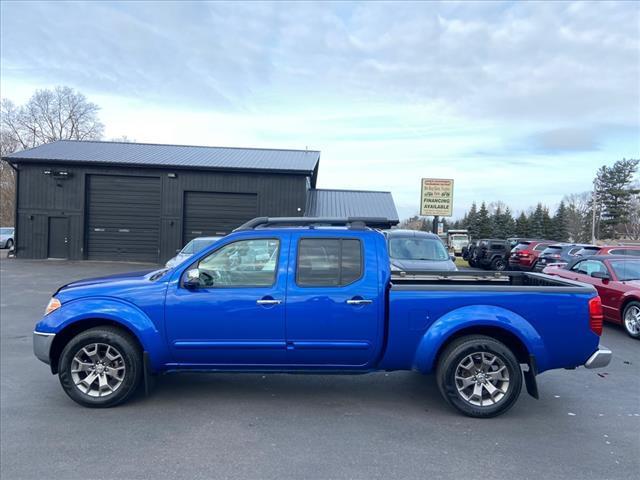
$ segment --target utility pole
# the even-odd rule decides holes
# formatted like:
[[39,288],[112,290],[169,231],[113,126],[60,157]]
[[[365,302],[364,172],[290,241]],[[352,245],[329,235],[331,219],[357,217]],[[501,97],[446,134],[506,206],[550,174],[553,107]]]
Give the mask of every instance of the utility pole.
[[596,194],[596,180],[594,179],[592,198],[592,234],[591,243],[594,244],[596,243],[596,209],[597,205]]

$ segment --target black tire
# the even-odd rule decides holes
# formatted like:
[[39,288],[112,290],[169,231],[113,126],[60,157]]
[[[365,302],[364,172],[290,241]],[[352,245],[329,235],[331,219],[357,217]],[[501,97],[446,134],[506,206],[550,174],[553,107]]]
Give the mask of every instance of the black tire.
[[[97,408],[114,406],[124,402],[134,393],[141,383],[143,371],[142,353],[138,345],[130,335],[124,331],[115,327],[106,326],[89,329],[72,338],[64,348],[60,357],[58,370],[60,382],[64,390],[71,399],[83,406]],[[114,348],[121,357],[119,364],[124,365],[124,375],[119,385],[110,392],[103,396],[95,397],[81,391],[74,381],[71,370],[73,359],[83,348],[93,344],[107,345]]]
[[498,271],[505,271],[507,268],[507,262],[502,258],[499,257],[494,259],[491,263],[491,270]]
[[[442,353],[439,360],[436,373],[437,384],[444,399],[452,406],[467,416],[479,418],[486,418],[493,417],[503,414],[513,406],[519,397],[522,388],[523,376],[518,360],[507,346],[491,337],[480,335],[469,335],[456,340],[449,345]],[[460,393],[456,384],[456,371],[461,367],[461,363],[470,356],[476,354],[485,353],[497,358],[506,369],[508,376],[508,385],[504,394],[493,403],[486,406],[474,405]],[[501,388],[505,388],[503,383]]]
[[625,307],[622,317],[622,324],[625,331],[630,337],[636,339],[640,339],[640,327],[636,322],[635,332],[633,329],[628,323],[626,319],[628,314],[633,311],[637,311],[637,309],[640,309],[640,302],[636,301],[630,301]]
[[7,249],[11,249],[13,247],[14,243],[12,239],[9,239],[5,244],[5,248]]
[[477,267],[477,265],[475,261],[476,260],[470,259],[468,261],[470,267],[475,268]]

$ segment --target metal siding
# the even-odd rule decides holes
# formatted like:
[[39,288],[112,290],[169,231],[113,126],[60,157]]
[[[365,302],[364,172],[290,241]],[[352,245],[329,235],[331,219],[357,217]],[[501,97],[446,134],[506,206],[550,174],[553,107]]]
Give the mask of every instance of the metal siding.
[[6,156],[6,160],[59,161],[95,164],[99,163],[117,165],[218,169],[239,169],[295,172],[312,174],[319,160],[320,151],[244,148],[191,146],[177,145],[87,141],[60,140]]
[[161,205],[160,182],[158,177],[102,175],[90,175],[88,183],[88,204],[86,236],[87,255],[90,260],[115,260],[157,262],[159,254],[160,215]]
[[[183,206],[184,192],[191,191],[237,193],[247,193],[257,195],[257,216],[301,216],[297,208],[305,209],[308,176],[277,173],[195,171],[186,170],[93,166],[67,167],[71,177],[57,182],[41,173],[46,168],[56,168],[62,165],[47,162],[40,164],[20,164],[17,236],[18,255],[23,258],[46,258],[48,216],[68,216],[70,220],[70,259],[87,259],[85,232],[88,213],[84,211],[89,199],[89,181],[85,186],[85,178],[94,175],[142,176],[159,178],[161,187],[161,208],[158,246],[160,250],[159,261],[163,262],[174,255],[177,248],[183,247]],[[176,178],[169,178],[168,173],[176,173]],[[59,190],[55,193],[50,193],[55,189]]]

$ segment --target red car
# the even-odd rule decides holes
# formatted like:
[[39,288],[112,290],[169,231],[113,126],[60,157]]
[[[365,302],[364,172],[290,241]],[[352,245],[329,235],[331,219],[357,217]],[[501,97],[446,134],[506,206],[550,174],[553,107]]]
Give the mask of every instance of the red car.
[[544,249],[556,242],[547,241],[529,240],[523,240],[518,243],[511,251],[509,259],[509,270],[518,270],[529,271],[533,270],[537,260]]
[[590,284],[595,287],[602,301],[604,319],[613,323],[622,324],[627,333],[633,338],[640,339],[640,259],[623,255],[596,255],[575,260],[565,268],[546,267],[543,273]]
[[577,256],[602,255],[620,255],[640,257],[640,245],[629,245],[607,246],[599,246],[591,245],[585,247],[576,253]]

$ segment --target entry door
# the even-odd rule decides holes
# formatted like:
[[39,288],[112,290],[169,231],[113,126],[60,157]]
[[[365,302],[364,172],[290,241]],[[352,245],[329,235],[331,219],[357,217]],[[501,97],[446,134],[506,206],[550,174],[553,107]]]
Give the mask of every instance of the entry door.
[[67,259],[69,256],[69,219],[66,217],[49,217],[48,232],[48,258],[63,259]]
[[[206,366],[224,365],[250,369],[285,364],[286,343],[285,338],[285,306],[287,257],[289,248],[288,236],[262,236],[229,242],[203,255],[184,271],[179,280],[171,283],[166,296],[165,313],[168,342],[175,362],[183,365]],[[183,285],[188,273],[195,268],[200,272],[199,285],[195,288]]]
[[366,251],[360,238],[353,236],[309,237],[299,234],[292,237],[292,259],[296,257],[296,264],[289,267],[290,277],[287,294],[287,340],[288,344],[287,359],[291,366],[328,367],[342,366],[365,367],[372,363],[378,353],[382,326],[381,320],[382,308],[379,297],[376,251]]

